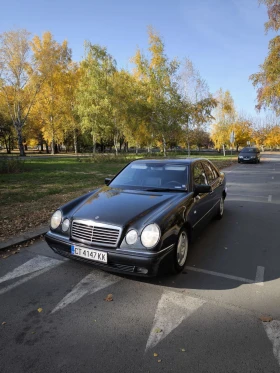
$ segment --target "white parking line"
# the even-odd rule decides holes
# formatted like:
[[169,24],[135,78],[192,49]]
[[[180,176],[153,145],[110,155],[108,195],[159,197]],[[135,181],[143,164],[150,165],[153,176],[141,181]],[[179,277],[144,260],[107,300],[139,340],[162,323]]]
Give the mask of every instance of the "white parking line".
[[272,195],[269,195],[268,198],[268,202],[271,203],[272,201]]
[[4,276],[0,278],[0,283],[14,279],[18,277],[24,276],[24,275],[36,272],[48,267],[52,267],[56,265],[61,264],[63,261],[47,257],[41,256],[36,256],[36,257],[28,261],[22,265],[16,268],[12,271],[8,273]]
[[280,321],[276,320],[274,320],[270,322],[263,322],[263,325],[269,339],[272,343],[273,347],[273,353],[278,362],[279,366],[280,364]]
[[[31,275],[28,275],[22,279],[12,284],[7,286],[0,290],[0,295],[1,295],[21,285],[30,280],[48,271],[54,267],[53,265],[52,267],[48,267],[30,274]],[[62,262],[63,261],[58,261],[61,263],[57,263],[59,264],[63,263]]]
[[228,195],[229,197],[232,196],[251,198],[253,197],[254,198],[262,198],[266,199],[268,197],[266,196],[260,196],[254,195],[250,194],[252,195],[241,194],[233,193],[229,192]]
[[256,285],[263,286],[263,282],[264,276],[263,278],[264,272],[264,267],[257,267],[257,272],[255,281],[245,278],[240,277],[212,271],[207,270],[193,267],[189,266],[185,266],[185,269],[196,272],[198,272],[202,273],[219,277],[227,278],[228,279],[238,281],[244,283],[254,284]]
[[87,294],[92,294],[113,284],[119,282],[122,278],[109,274],[105,272],[100,272],[95,270],[85,277],[74,287],[72,291],[65,296],[52,311],[51,313],[55,312],[62,309],[70,304],[77,302],[80,299]]
[[30,280],[42,274],[63,263],[65,261],[42,256],[37,256],[18,267],[4,276],[0,278],[0,283],[12,280],[19,277],[26,276],[18,281],[5,287],[0,290],[0,295],[1,295]]
[[264,284],[264,274],[265,268],[261,266],[258,266],[257,269],[255,280],[255,284],[261,286],[265,285]]
[[146,351],[151,348],[155,346],[161,341],[170,333],[182,323],[182,321],[190,316],[201,306],[206,303],[206,301],[196,298],[185,295],[172,291],[167,291],[166,289],[163,293],[158,303],[153,323],[146,347]]

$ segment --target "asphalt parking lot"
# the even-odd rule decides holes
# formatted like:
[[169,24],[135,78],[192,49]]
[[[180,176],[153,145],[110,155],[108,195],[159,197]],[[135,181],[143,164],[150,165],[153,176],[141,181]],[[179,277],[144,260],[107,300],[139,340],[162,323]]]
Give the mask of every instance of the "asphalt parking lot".
[[[204,372],[280,372],[280,252],[279,248],[280,226],[280,154],[263,154],[261,164],[237,164],[226,170],[228,193],[225,208],[225,217],[220,221],[213,221],[192,245],[184,272],[180,275],[146,279],[114,275],[97,270],[86,264],[70,261],[54,254],[42,240],[16,254],[0,261],[0,373],[45,372]],[[112,294],[112,301],[106,301],[108,294]]]

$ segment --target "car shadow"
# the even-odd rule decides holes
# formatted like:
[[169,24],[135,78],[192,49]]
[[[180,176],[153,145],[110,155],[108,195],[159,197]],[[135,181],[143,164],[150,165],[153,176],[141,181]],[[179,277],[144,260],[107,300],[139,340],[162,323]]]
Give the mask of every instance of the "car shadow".
[[[224,219],[220,221],[213,220],[200,234],[190,247],[185,268],[181,274],[173,275],[166,273],[169,259],[164,264],[162,273],[153,278],[147,278],[124,276],[132,280],[162,286],[167,286],[181,289],[218,290],[233,289],[255,281],[257,273],[259,267],[263,268],[264,274],[263,282],[275,280],[280,277],[279,261],[278,234],[279,227],[278,220],[280,206],[262,202],[238,201],[227,201]],[[230,275],[238,278],[230,279]],[[206,273],[202,271],[212,272],[212,274]],[[241,281],[245,278],[249,281]]]

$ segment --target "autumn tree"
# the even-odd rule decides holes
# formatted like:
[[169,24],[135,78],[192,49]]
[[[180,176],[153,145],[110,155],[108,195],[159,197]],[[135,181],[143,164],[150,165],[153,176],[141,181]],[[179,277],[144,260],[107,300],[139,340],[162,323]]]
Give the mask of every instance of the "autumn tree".
[[[280,36],[278,35],[271,40],[270,39],[268,50],[269,48],[268,55],[264,61],[259,67],[260,68],[259,72],[252,74],[249,78],[257,91],[257,102],[256,109],[258,110],[270,108],[278,115],[280,114],[280,84],[279,79],[280,57]],[[259,0],[259,3],[267,6],[268,20],[265,24],[265,31],[271,30],[278,31],[280,27],[280,0]]]
[[9,153],[10,155],[15,135],[13,125],[13,123],[9,114],[8,108],[5,101],[3,96],[0,96],[0,143],[4,144],[5,147],[8,155]]
[[42,124],[42,129],[45,139],[51,143],[52,153],[53,155],[57,150],[57,144],[63,137],[63,131],[62,124],[66,114],[65,99],[67,83],[67,74],[70,62],[71,62],[71,52],[66,41],[64,41],[60,44],[54,40],[52,34],[49,32],[45,32],[42,37],[36,36],[33,39],[31,45],[33,52],[33,58],[36,62],[37,66],[38,75],[44,76],[44,81],[41,89],[37,97],[36,105],[34,109],[35,115],[39,116]]
[[266,32],[271,29],[272,30],[278,31],[280,28],[280,1],[278,0],[259,0],[259,3],[267,6],[267,11],[269,20],[265,23],[265,28]]
[[280,83],[279,79],[280,63],[280,36],[277,36],[271,40],[269,44],[269,52],[264,62],[260,67],[260,71],[257,73],[250,76],[250,79],[257,90],[257,103],[256,108],[259,110],[263,108],[271,108],[278,116],[280,113]]
[[235,145],[238,152],[240,146],[246,146],[249,141],[251,142],[253,133],[253,123],[251,118],[249,117],[244,113],[240,113],[231,127],[231,130],[234,131],[235,137]]
[[221,88],[216,95],[216,99],[218,104],[214,112],[214,116],[215,118],[212,124],[211,133],[211,137],[214,143],[216,148],[220,149],[224,145],[229,145],[230,133],[233,129],[234,124],[236,120],[236,112],[233,99],[229,91],[224,92]]
[[36,97],[41,87],[44,77],[43,75],[38,75],[37,70],[36,61],[33,60],[30,48],[30,34],[26,29],[5,32],[0,35],[0,94],[4,98],[17,135],[19,151],[21,156],[25,155],[22,132],[25,125],[31,109],[35,102]]

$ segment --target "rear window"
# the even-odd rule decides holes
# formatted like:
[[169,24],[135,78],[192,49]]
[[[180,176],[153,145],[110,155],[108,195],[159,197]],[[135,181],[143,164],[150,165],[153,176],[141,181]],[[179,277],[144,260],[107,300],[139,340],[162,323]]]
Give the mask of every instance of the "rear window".
[[255,153],[257,152],[257,148],[250,148],[246,147],[248,148],[243,148],[241,151],[241,153],[246,153],[250,152]]

